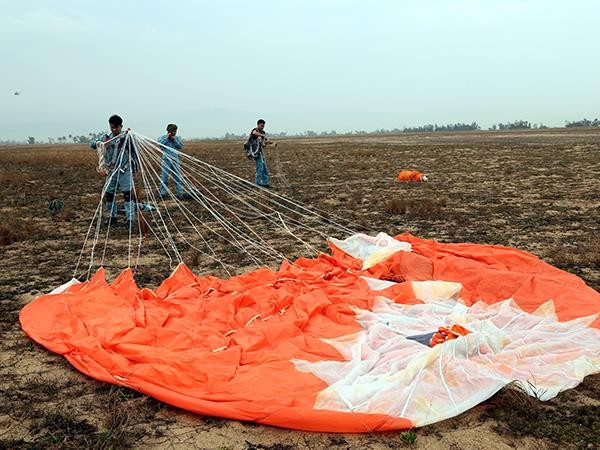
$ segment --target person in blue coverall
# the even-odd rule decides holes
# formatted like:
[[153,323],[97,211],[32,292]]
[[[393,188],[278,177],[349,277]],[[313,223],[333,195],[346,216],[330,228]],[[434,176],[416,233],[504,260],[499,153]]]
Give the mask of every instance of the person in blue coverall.
[[[109,215],[107,225],[117,224],[116,192],[120,190],[123,194],[126,219],[126,226],[130,227],[134,219],[135,208],[132,196],[133,182],[133,175],[139,166],[139,160],[134,146],[123,131],[123,120],[119,115],[114,115],[109,118],[110,133],[105,133],[91,140],[90,147],[98,151],[98,147],[104,151],[99,152],[100,158],[99,170],[107,177],[104,186],[104,198]],[[122,136],[105,144],[104,143],[122,134]]]
[[249,150],[247,153],[248,158],[255,161],[256,171],[255,181],[257,185],[266,188],[270,188],[268,171],[264,154],[264,148],[267,144],[267,138],[264,130],[266,121],[260,118],[257,122],[257,126],[251,132],[247,143]]
[[184,191],[181,173],[179,154],[183,148],[183,143],[182,138],[176,135],[178,128],[176,124],[168,124],[167,129],[167,134],[158,138],[158,142],[162,145],[161,149],[163,153],[161,169],[161,177],[160,194],[161,198],[167,198],[169,190],[168,187],[169,178],[172,177],[175,184],[175,190],[177,198],[185,200],[189,200],[191,197],[188,193]]

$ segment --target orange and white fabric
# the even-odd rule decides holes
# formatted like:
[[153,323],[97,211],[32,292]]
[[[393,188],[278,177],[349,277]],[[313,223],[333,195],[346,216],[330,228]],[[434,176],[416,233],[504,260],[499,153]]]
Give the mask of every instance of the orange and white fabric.
[[[277,271],[262,269],[228,279],[196,276],[183,264],[156,289],[138,288],[129,269],[109,284],[102,269],[87,282],[71,283],[26,305],[20,313],[21,327],[32,339],[64,357],[81,372],[101,381],[130,387],[165,402],[194,412],[297,429],[339,432],[362,432],[410,428],[452,417],[481,402],[513,380],[544,401],[577,384],[587,375],[600,372],[600,294],[584,284],[581,279],[551,266],[528,253],[504,247],[469,244],[445,244],[404,234],[392,238],[360,236],[330,243],[333,254],[283,263]],[[469,332],[430,347],[411,338],[458,325]]]
[[417,171],[408,170],[404,170],[399,173],[397,177],[396,176],[397,181],[403,182],[408,181],[415,181],[417,182],[428,181],[428,177],[424,173]]

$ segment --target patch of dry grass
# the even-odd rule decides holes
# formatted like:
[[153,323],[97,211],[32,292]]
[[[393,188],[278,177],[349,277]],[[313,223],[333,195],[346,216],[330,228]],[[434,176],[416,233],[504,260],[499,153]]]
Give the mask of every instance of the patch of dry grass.
[[34,178],[34,174],[30,172],[13,170],[8,171],[0,172],[0,184],[10,186],[13,188],[18,188],[29,182]]
[[76,217],[75,211],[70,207],[66,207],[60,211],[57,215],[58,220],[62,221],[63,222],[69,222],[73,221]]
[[562,267],[587,266],[591,266],[600,267],[600,241],[597,237],[585,241],[579,244],[575,247],[567,247],[563,245],[557,245],[551,253],[551,257],[555,264]]
[[39,237],[40,227],[28,220],[12,218],[5,218],[1,224],[0,222],[0,247],[6,246],[16,242],[33,239]]
[[447,205],[447,200],[444,198],[437,199],[427,198],[418,199],[404,198],[400,199],[396,198],[390,201],[385,208],[385,212],[389,214],[400,215],[406,215],[425,218],[430,217],[439,217],[443,210]]
[[486,414],[499,422],[496,426],[499,433],[507,432],[517,436],[533,436],[549,440],[555,443],[584,449],[597,448],[600,444],[600,412],[597,406],[568,402],[561,402],[558,398],[547,402],[542,402],[537,398],[530,396],[517,384],[513,383],[500,391],[489,404]]
[[194,268],[199,266],[202,258],[202,254],[196,249],[190,248],[189,250],[184,253],[183,258],[184,263],[190,268]]

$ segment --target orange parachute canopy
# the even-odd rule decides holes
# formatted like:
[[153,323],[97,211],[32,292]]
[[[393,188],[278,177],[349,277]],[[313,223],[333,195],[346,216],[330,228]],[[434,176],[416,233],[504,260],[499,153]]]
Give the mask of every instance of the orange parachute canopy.
[[[182,264],[156,289],[138,288],[129,269],[122,272],[110,285],[101,269],[87,282],[71,284],[55,293],[39,297],[24,307],[20,314],[21,326],[30,338],[67,359],[78,370],[98,380],[132,388],[160,400],[197,413],[304,430],[340,432],[361,432],[411,428],[454,416],[489,397],[511,381],[533,379],[550,396],[577,383],[584,375],[600,371],[600,295],[577,277],[550,266],[529,253],[503,247],[468,244],[444,244],[404,234],[394,238],[408,246],[367,269],[353,251],[331,244],[333,254],[284,264],[276,271],[264,268],[232,278],[198,277]],[[420,337],[439,332],[443,328],[461,331],[431,347],[420,342]]]
[[415,171],[404,170],[399,173],[397,177],[396,176],[397,181],[415,181],[419,182],[423,181],[427,181],[427,176],[423,173],[416,171]]

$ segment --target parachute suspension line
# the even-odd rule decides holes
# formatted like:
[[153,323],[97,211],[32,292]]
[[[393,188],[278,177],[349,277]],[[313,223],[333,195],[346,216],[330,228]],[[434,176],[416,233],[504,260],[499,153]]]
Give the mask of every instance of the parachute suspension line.
[[280,213],[277,213],[278,216],[281,222],[284,229],[292,236],[304,245],[308,250],[314,252],[312,253],[318,254],[318,250],[306,242],[298,236],[293,233],[288,227]]
[[[189,218],[186,211],[199,222],[202,223],[202,221],[193,214],[190,210],[180,203],[170,189],[166,185],[166,190],[169,196],[174,200],[176,205],[182,212],[188,221],[199,235],[202,239],[203,238],[202,234],[195,225]],[[175,223],[172,219],[169,210],[168,205],[164,201],[164,199],[160,199],[163,201],[161,203],[165,209],[166,213],[171,219],[171,221],[176,229],[179,230]],[[203,223],[203,224],[209,231],[213,232],[223,239],[227,239],[225,237],[219,234],[215,230]],[[148,167],[148,170],[151,170],[158,178],[158,175],[150,163],[146,163]],[[149,187],[150,193],[154,190],[158,191],[159,189],[158,185],[155,182],[153,187]],[[193,245],[189,243],[183,234],[180,234],[181,238],[189,245]],[[209,245],[209,247],[216,258],[216,254],[213,249]],[[157,160],[152,158],[148,158],[151,161],[157,162]],[[143,144],[140,149],[145,150]],[[157,204],[159,203],[157,200]]]
[[[86,278],[89,279],[94,265],[94,261],[95,249],[99,240],[100,230],[101,230],[103,205],[106,195],[107,189],[113,178],[117,176],[117,184],[118,186],[119,173],[118,171],[114,171],[106,177],[102,190],[99,203],[96,210],[97,212],[92,220],[88,232],[88,236],[97,214],[97,220],[95,230],[94,238],[91,245],[90,256]],[[151,230],[157,240],[169,258],[169,263],[170,267],[173,267],[173,261],[169,251],[164,245],[162,241],[153,230]],[[110,220],[108,220],[104,247],[102,255],[101,266],[103,265],[104,257],[106,250],[111,225]],[[87,235],[82,248],[82,255],[85,250],[86,243],[88,239]],[[119,167],[122,160],[123,151],[119,156]],[[79,267],[80,261],[78,261],[75,271],[75,276]],[[140,241],[141,239],[141,226],[138,225],[140,232]],[[138,253],[141,251],[141,244]],[[163,237],[168,239],[164,234]],[[128,133],[126,137],[130,137]],[[114,200],[116,203],[116,198]]]
[[[216,253],[193,222],[189,218],[175,197],[174,197],[184,216],[198,234],[203,242],[211,251],[212,255],[210,255],[196,247],[186,239],[172,219],[167,206],[162,202],[165,208],[165,210],[178,234],[187,245],[220,264],[230,276],[230,273],[227,267],[234,268],[230,265],[225,264],[217,257]],[[159,192],[159,189],[156,183],[152,187],[146,175],[148,169],[157,175],[156,171],[152,168],[151,164],[140,158],[140,162],[144,167],[142,173],[144,185],[152,203],[158,205],[159,203],[153,192]],[[145,150],[142,142],[140,146],[137,150]],[[165,230],[168,235],[169,233],[168,228],[165,224]],[[167,193],[171,194],[170,190],[167,185]],[[160,212],[160,207],[156,209]],[[199,222],[200,220],[194,216]],[[210,227],[209,230],[214,231]]]
[[[133,178],[132,154],[131,156],[132,151],[131,146],[133,146],[131,136],[127,133],[124,147],[127,152],[129,170],[130,184],[131,188],[129,196],[129,206],[126,210],[128,229],[128,268],[131,268],[131,258],[132,236],[132,231],[134,219],[136,217],[130,217],[129,214],[133,214],[134,210],[137,212],[137,203],[135,200],[135,183]],[[140,220],[137,220],[140,240],[142,236]],[[138,247],[141,248],[141,241]],[[134,208],[134,200],[135,202],[135,210]],[[137,266],[137,260],[136,262],[136,268]]]
[[[182,157],[197,165],[206,168],[218,177],[235,182],[238,187],[243,187],[259,196],[270,200],[280,207],[298,214],[299,212],[291,209],[280,201],[286,202],[309,214],[302,216],[312,218],[316,216],[327,224],[331,224],[339,230],[347,233],[354,234],[353,230],[330,219],[319,213],[328,214],[341,220],[346,222],[350,222],[332,213],[327,213],[316,208],[310,209],[291,199],[256,185],[246,180],[185,153],[173,150],[177,154]],[[164,145],[145,136],[137,135],[142,139],[150,142],[156,146],[165,147]],[[279,201],[271,200],[274,198],[278,199]],[[221,177],[216,174],[219,173]]]
[[[278,220],[272,218],[268,215],[247,202],[240,196],[235,193],[228,183],[224,182],[223,177],[221,177],[212,170],[211,171],[215,175],[214,179],[207,176],[199,169],[192,167],[191,171],[198,174],[206,180],[216,185],[228,193],[235,199],[249,208],[257,212],[257,217],[264,217],[276,226],[281,228]],[[306,226],[299,221],[290,217],[259,201],[255,201],[258,205],[273,211],[269,214],[275,214],[281,221],[285,217],[289,223],[293,223],[298,227],[312,232],[316,232],[327,239],[328,235],[315,228],[311,228]],[[287,226],[282,228],[290,233],[295,239],[301,241],[304,245],[308,244],[300,239],[289,230]],[[228,209],[233,207],[224,205],[217,197],[216,199],[223,207]],[[291,210],[295,213],[308,218],[315,218],[296,212],[298,211]],[[188,174],[188,178],[191,178],[197,181],[197,179],[189,175],[187,170],[183,169],[184,173]],[[258,191],[256,185],[250,185],[255,193]],[[310,251],[319,252],[310,245],[308,247]],[[240,208],[233,208],[240,212]],[[239,186],[246,188],[249,186]],[[287,209],[286,206],[279,204]],[[214,168],[210,165],[210,169]],[[237,218],[243,223],[239,217]],[[263,199],[266,196],[262,195]],[[234,214],[232,210],[230,213]]]
[[[210,250],[211,254],[209,254],[198,248],[185,237],[174,222],[172,221],[175,228],[178,234],[187,245],[205,256],[221,265],[227,274],[231,276],[229,269],[234,269],[233,266],[225,263],[220,259],[218,257],[216,253],[193,222],[189,218],[185,213],[185,211],[182,211],[187,220],[192,226],[203,242]],[[153,193],[154,189],[159,190],[155,182],[154,187],[150,186],[150,182],[144,176],[144,185],[152,203],[158,205],[159,203]],[[168,214],[168,209],[165,204],[165,208]],[[169,233],[168,228],[166,228],[166,233]],[[148,226],[151,230],[151,226],[149,223]]]
[[[230,277],[236,267],[223,261],[211,241],[216,238],[247,257],[255,266],[262,266],[265,258],[279,262],[288,258],[262,235],[246,219],[265,219],[272,229],[285,233],[315,255],[321,252],[297,231],[302,230],[328,238],[327,229],[352,234],[353,230],[342,221],[352,226],[350,222],[333,214],[305,207],[300,203],[250,182],[208,163],[129,130],[119,146],[117,167],[121,168],[126,163],[131,170],[137,163],[139,175],[134,177],[133,171],[114,170],[106,177],[99,201],[87,230],[74,272],[76,277],[87,250],[91,245],[87,275],[88,280],[98,255],[101,268],[108,254],[109,236],[117,200],[116,192],[110,202],[106,202],[109,185],[119,185],[120,178],[129,176],[131,190],[126,212],[128,221],[127,242],[127,265],[138,269],[144,241],[149,231],[167,255],[171,269],[175,261],[182,264],[181,246],[187,246],[220,265]],[[162,185],[160,170],[163,163],[179,161],[183,159],[179,171],[173,174],[189,199],[194,201],[193,208],[167,185]],[[105,230],[102,229],[104,204],[108,204],[109,215]],[[96,249],[104,230],[104,242],[101,252]],[[140,200],[145,193],[150,205],[148,209]],[[189,238],[190,229],[198,235],[199,241]]]
[[[77,274],[92,228],[97,217],[96,227],[90,253],[90,261],[85,279],[89,279],[93,265],[95,247],[98,241],[102,219],[103,204],[108,186],[114,175],[114,172],[107,177],[102,189],[98,205],[95,211],[87,231],[81,251],[77,261],[73,276],[75,278]],[[107,141],[101,143],[97,150],[98,155],[100,160],[103,161],[102,147],[111,142],[118,139],[124,135],[128,137],[128,132],[123,132],[116,136],[115,136]],[[102,261],[104,258],[104,252],[103,254]],[[108,228],[107,230],[107,238],[108,236]],[[106,248],[106,241],[105,243],[105,250]]]
[[[158,230],[165,240],[170,246],[176,259],[180,263],[183,261],[176,244],[173,239],[171,233],[169,233],[168,227],[159,207],[156,210],[159,219],[157,222],[153,210],[152,212],[152,216],[157,223]],[[152,203],[157,204],[152,189],[146,187],[150,185],[147,180],[146,169],[143,159],[139,155],[139,148],[138,150],[138,157],[140,164],[140,171],[145,188],[151,198]],[[170,257],[170,267],[173,268],[173,259]]]
[[[197,165],[208,166],[213,173],[219,178],[223,180],[228,180],[230,185],[232,184],[239,189],[243,189],[247,192],[251,192],[257,197],[273,202],[277,206],[305,218],[312,219],[316,217],[324,223],[329,224],[341,231],[345,233],[353,233],[353,230],[331,220],[318,213],[318,209],[311,211],[299,203],[289,198],[285,197],[249,182],[214,166],[208,164],[189,155],[182,153],[182,155]],[[291,209],[288,205],[296,207],[298,209]],[[223,174],[220,177],[217,173]],[[302,213],[303,211],[309,214]]]
[[[90,258],[86,275],[86,279],[90,279],[94,258],[94,252],[99,239],[102,221],[106,191],[108,184],[108,177],[103,186],[101,193],[98,208],[99,206],[99,212],[95,230],[94,237],[92,243],[92,247],[90,253]],[[112,175],[109,176],[112,178]]]
[[83,258],[84,252],[88,241],[95,221],[97,216],[100,215],[100,217],[97,222],[100,223],[101,217],[103,196],[103,192],[100,197],[100,200],[94,212],[94,214],[90,222],[88,229],[86,233],[82,247],[73,273],[73,278],[76,278],[77,273],[79,269],[80,264]]
[[[143,238],[144,238],[142,231],[142,220],[145,220],[142,215],[138,198],[138,192],[133,173],[132,169],[130,173],[131,181],[131,190],[130,207],[135,206],[135,217],[128,217],[129,221],[129,236],[128,259],[128,266],[131,267],[131,244],[133,221],[137,222],[138,230],[138,246],[135,263],[134,270],[138,268],[142,249]],[[136,150],[135,145],[135,135],[127,133],[127,138],[129,141],[125,143],[125,148],[129,148],[133,147],[134,151]],[[164,246],[161,241],[153,230],[151,230],[169,257],[169,267],[173,268],[173,260]],[[133,169],[133,163],[131,151],[128,152],[129,160],[129,167]]]
[[[209,229],[220,237],[249,255],[258,266],[261,265],[260,261],[247,251],[243,245],[236,238],[233,233],[253,246],[260,250],[268,256],[275,259],[286,258],[282,254],[267,251],[259,246],[253,241],[248,239],[246,235],[235,228],[215,210],[211,208],[203,201],[205,197],[202,193],[198,192],[195,186],[190,186],[193,188],[191,195],[201,206],[207,210],[228,233],[233,238],[234,242],[228,239],[209,227]],[[174,200],[176,204],[189,220],[185,211],[189,212],[196,220],[202,223],[206,226],[203,221],[194,215],[186,206],[182,204],[167,186],[167,191]],[[162,160],[149,151],[149,147],[142,144],[142,148],[147,152],[148,158],[158,164]],[[201,199],[197,194],[203,195]],[[164,208],[168,209],[166,203]],[[258,239],[261,237],[257,235]]]
[[[204,163],[194,158],[190,158],[192,165],[191,171],[183,168],[184,175],[182,182],[187,187],[193,192],[197,192],[198,188],[187,181],[190,178],[197,182],[200,187],[207,189],[204,185],[205,183],[200,182],[193,176],[189,172],[195,172],[205,180],[228,193],[235,199],[239,201],[250,209],[256,211],[260,217],[264,217],[277,227],[284,230],[301,243],[310,251],[316,254],[320,253],[316,249],[291,231],[285,222],[284,216],[279,212],[259,201],[258,204],[272,211],[276,218],[271,217],[247,202],[233,191],[229,183],[224,182],[224,177],[217,172],[221,172],[229,176],[235,183],[240,184],[240,180],[244,182],[240,187],[248,190],[248,186],[252,188],[254,195],[258,191],[256,186],[212,166]],[[217,203],[225,209],[241,223],[247,228],[248,227],[231,208],[226,205],[208,189],[208,196],[216,197],[213,199],[202,196],[211,203]],[[327,238],[328,236],[317,229],[305,226],[300,222],[287,216],[289,222],[303,229],[318,233]],[[161,144],[151,140],[146,141],[155,145],[147,145],[146,148],[153,150],[161,155],[164,153],[158,147],[167,147]],[[196,166],[201,165],[203,169],[207,168],[214,176],[210,177],[205,173],[208,171],[194,167],[194,162]],[[279,202],[274,202],[284,208],[298,214],[298,211],[294,210]],[[310,217],[305,214],[299,213],[304,217]],[[344,231],[348,230],[352,232],[350,229],[343,227]],[[305,208],[300,205],[303,210],[310,211]],[[262,198],[267,197],[264,195],[260,195]],[[253,230],[249,228],[254,234],[256,234]],[[261,241],[263,239],[258,236]],[[176,153],[182,154],[173,150]]]
[[[213,229],[209,227],[183,204],[179,202],[177,198],[167,186],[167,191],[175,202],[176,206],[182,210],[186,216],[185,211],[189,212],[191,216],[200,222],[211,231],[229,243],[239,248],[244,251],[243,245],[237,240],[232,231],[238,231],[231,227],[229,223],[222,218],[217,212],[211,209],[206,204],[203,199],[197,196],[192,196],[198,203],[210,213],[213,217],[225,230],[231,237],[233,241],[230,240]],[[148,158],[156,160],[150,152]],[[241,238],[245,238],[242,234],[238,233]],[[255,259],[256,264],[260,262]],[[166,204],[164,208],[167,208]]]
[[[128,266],[131,266],[131,244],[133,221],[137,222],[138,230],[138,245],[135,263],[134,270],[138,268],[143,240],[142,223],[143,218],[138,200],[137,188],[135,182],[135,178],[133,174],[134,161],[132,159],[132,153],[131,146],[135,152],[135,142],[134,137],[129,134],[126,136],[129,139],[131,147],[128,147],[129,167],[133,169],[130,172],[130,182],[131,186],[130,197],[130,211],[133,216],[129,222],[129,239],[128,262]],[[135,208],[132,212],[133,206]]]
[[[259,201],[256,201],[257,205],[273,211],[269,213],[263,212],[255,206],[247,202],[241,195],[237,195],[233,189],[217,175],[215,180],[206,177],[201,170],[192,167],[190,171],[198,174],[204,178],[219,185],[218,186],[235,199],[257,213],[254,218],[260,217],[265,218],[275,225],[279,227],[279,222],[269,216],[276,215],[283,223],[284,217],[291,223],[293,223],[300,228],[319,233],[322,236],[327,237],[327,235],[319,230],[307,227],[300,222],[286,215]],[[238,208],[226,205],[215,196],[216,201],[225,208],[229,210],[233,215],[233,208],[239,212],[246,212]],[[287,231],[296,239],[302,241],[286,227],[282,227]],[[311,246],[309,246],[309,250],[318,253],[318,251]],[[190,175],[188,177],[196,181],[198,180]],[[242,222],[243,222],[238,216],[237,218]],[[209,192],[210,194],[214,196],[215,195]],[[212,203],[214,201],[209,199]]]
[[[89,263],[86,278],[89,279],[93,265],[95,253],[95,249],[99,239],[100,232],[102,221],[103,204],[105,200],[107,189],[112,180],[115,175],[115,172],[109,174],[105,180],[97,207],[90,223],[74,272],[74,277],[76,277],[81,262],[83,258],[83,254],[91,233],[95,221],[96,223],[94,235],[91,246]],[[107,232],[101,265],[103,264],[110,224],[109,221],[107,228]],[[122,133],[117,136],[102,144],[106,145],[108,143],[125,134],[126,133]]]
[[[173,269],[173,259],[169,250],[164,244],[162,238],[161,240],[152,227],[148,227],[159,244],[166,253],[169,260],[169,267]],[[170,244],[172,244],[168,237],[163,233],[161,228],[158,225],[159,231],[162,235],[163,239]],[[144,180],[145,176],[142,165],[140,160],[140,170],[142,177],[142,181],[145,187],[146,185]],[[150,210],[153,221],[160,222],[156,218],[153,210]],[[174,253],[176,254],[177,251],[176,246]]]
[[[118,172],[109,173],[104,181],[100,196],[99,201],[87,231],[73,274],[73,278],[76,278],[88,241],[90,241],[90,235],[95,222],[95,230],[93,238],[91,241],[90,257],[85,279],[89,280],[94,263],[95,251],[99,238],[102,222],[102,217],[103,207],[106,196],[107,189],[115,175],[118,177]],[[104,260],[104,254],[106,248],[110,225],[110,221],[107,222],[107,231],[102,261]],[[124,135],[124,132],[108,141],[101,143],[104,145]],[[99,158],[102,159],[103,155],[99,152]],[[156,239],[160,242],[160,239]]]
[[[221,178],[219,181],[222,186],[222,188],[238,201],[252,210],[256,212],[255,218],[260,217],[266,218],[268,220],[276,226],[279,226],[279,222],[270,217],[274,214],[283,224],[286,220],[289,223],[293,224],[297,227],[314,233],[315,232],[327,239],[328,235],[315,228],[308,227],[298,220],[277,210],[270,206],[257,200],[255,204],[271,211],[272,212],[266,213],[244,200],[242,196],[236,194],[234,190],[227,185]],[[292,233],[287,226],[282,227],[291,234],[296,239],[300,240],[297,236]],[[310,250],[318,254],[318,251],[311,246]],[[299,214],[303,217],[311,218],[308,216],[303,214]],[[243,211],[238,208],[234,208],[239,211]]]
[[[164,216],[160,208],[156,208],[156,217],[153,210],[151,213],[153,220],[157,225],[158,231],[162,236],[165,241],[169,244],[178,263],[181,263],[183,260],[176,243],[172,235],[169,231],[168,221],[173,221],[166,210]],[[139,148],[138,151],[138,156],[140,163],[140,172],[145,191],[148,193],[151,204],[157,204],[157,200],[153,193],[153,190],[148,179],[148,169],[147,165],[142,158],[139,158]],[[170,268],[173,269],[173,258],[170,261]],[[151,173],[149,178],[152,179]],[[152,230],[152,227],[148,227]]]
[[90,259],[86,276],[86,280],[90,278],[93,265],[94,257],[94,252],[97,244],[99,240],[102,221],[103,211],[103,206],[106,196],[107,189],[111,181],[115,174],[111,173],[106,178],[102,189],[98,206],[99,210],[98,220],[96,224],[96,228],[90,254]]
[[[160,231],[163,237],[161,240],[152,227],[148,227],[157,241],[167,255],[169,259],[169,267],[173,269],[173,258],[170,252],[163,242],[163,239],[172,246],[175,257],[177,257],[178,253],[176,247],[169,238],[169,236],[162,232],[162,230],[159,225],[159,233]],[[139,255],[141,251],[141,242],[143,241],[143,237],[141,231],[141,222],[142,221],[138,220],[138,229],[140,233],[140,246],[138,250],[138,262],[139,260]],[[142,176],[142,180],[144,187],[146,183],[144,181],[145,175],[142,167],[140,163],[140,169]],[[137,193],[135,196],[136,211],[140,212],[139,204],[137,200]],[[155,211],[151,210],[151,215],[153,220],[158,223],[159,221],[155,216],[154,212]],[[131,133],[132,139],[134,139],[133,133]],[[161,211],[157,211],[159,215]],[[138,218],[142,217],[138,214]],[[158,218],[162,220],[162,216]],[[149,195],[152,195],[151,191]],[[136,262],[136,268],[138,263]]]
[[[258,234],[249,226],[234,212],[208,189],[192,175],[187,170],[183,169],[182,171],[185,176],[182,179],[182,183],[190,192],[192,197],[200,203],[205,208],[210,211],[213,215],[217,215],[221,218],[223,217],[220,213],[198,198],[198,195],[201,195],[203,199],[211,203],[216,203],[228,212],[259,241],[264,244],[264,249],[268,250],[272,250],[270,256],[278,260],[285,259],[285,255],[274,249]],[[245,234],[238,231],[234,226],[234,229],[239,236],[250,243],[253,246],[257,246],[255,242],[248,240]],[[209,198],[198,189],[199,186],[205,189],[207,195],[214,198]],[[192,179],[198,183],[198,186],[195,185],[186,180],[188,178]],[[208,177],[201,173],[199,173],[206,181],[213,181]],[[231,227],[229,226],[224,218],[223,226]],[[170,158],[169,154],[164,157]]]
[[[201,170],[192,168],[189,172],[184,168],[183,171],[186,176],[184,179],[184,184],[193,189],[197,189],[194,185],[186,181],[187,178],[194,180],[202,187],[206,188],[203,184],[196,179],[191,173],[196,173],[207,181],[212,182],[235,199],[257,213],[255,217],[262,217],[266,219],[274,225],[283,229],[289,233],[293,237],[304,245],[308,250],[316,254],[319,252],[315,248],[301,239],[290,230],[285,223],[282,214],[274,210],[273,213],[268,214],[261,211],[258,208],[244,200],[242,196],[237,195],[219,176],[216,180],[212,179],[206,175]],[[232,210],[235,209],[239,212],[243,210],[225,204],[208,189],[208,194],[215,199],[206,199],[212,203],[216,203],[225,209],[253,234],[263,242],[265,241]],[[278,221],[270,216],[275,213],[282,223],[284,227],[281,227]],[[257,202],[259,206],[271,209],[273,209],[263,203]],[[326,236],[318,230],[306,228],[312,231],[316,231],[322,235]],[[294,219],[287,218],[291,221]]]
[[[331,224],[336,228],[344,232],[353,233],[353,230],[331,220],[319,214],[320,210],[318,209],[311,210],[305,207],[301,204],[291,199],[261,187],[257,186],[250,182],[220,169],[205,162],[194,158],[189,155],[183,154],[194,162],[201,165],[210,166],[211,170],[216,171],[222,174],[224,179],[229,179],[234,182],[238,187],[242,187],[251,192],[256,193],[259,197],[271,201],[276,205],[284,209],[292,212],[306,218],[312,218],[317,217],[327,224]],[[290,208],[286,203],[308,213],[309,214],[303,214],[296,210]],[[286,202],[281,204],[281,201]]]
[[274,152],[270,154],[274,162],[275,169],[277,173],[273,176],[278,178],[282,184],[285,188],[289,188],[290,184],[285,175],[282,164],[280,158],[280,152]]
[[[110,231],[113,214],[114,213],[113,209],[116,208],[116,198],[117,190],[113,194],[113,200],[108,204],[109,212],[108,223],[107,221],[105,237],[100,266],[104,266],[104,261],[108,244],[108,238]],[[121,167],[124,155],[123,146],[121,151],[118,156],[120,158],[116,164],[117,168]],[[113,177],[116,172],[117,177],[116,180],[116,186],[119,186],[121,171],[117,169],[113,173]],[[112,177],[109,179],[107,179],[106,186],[112,181]]]

